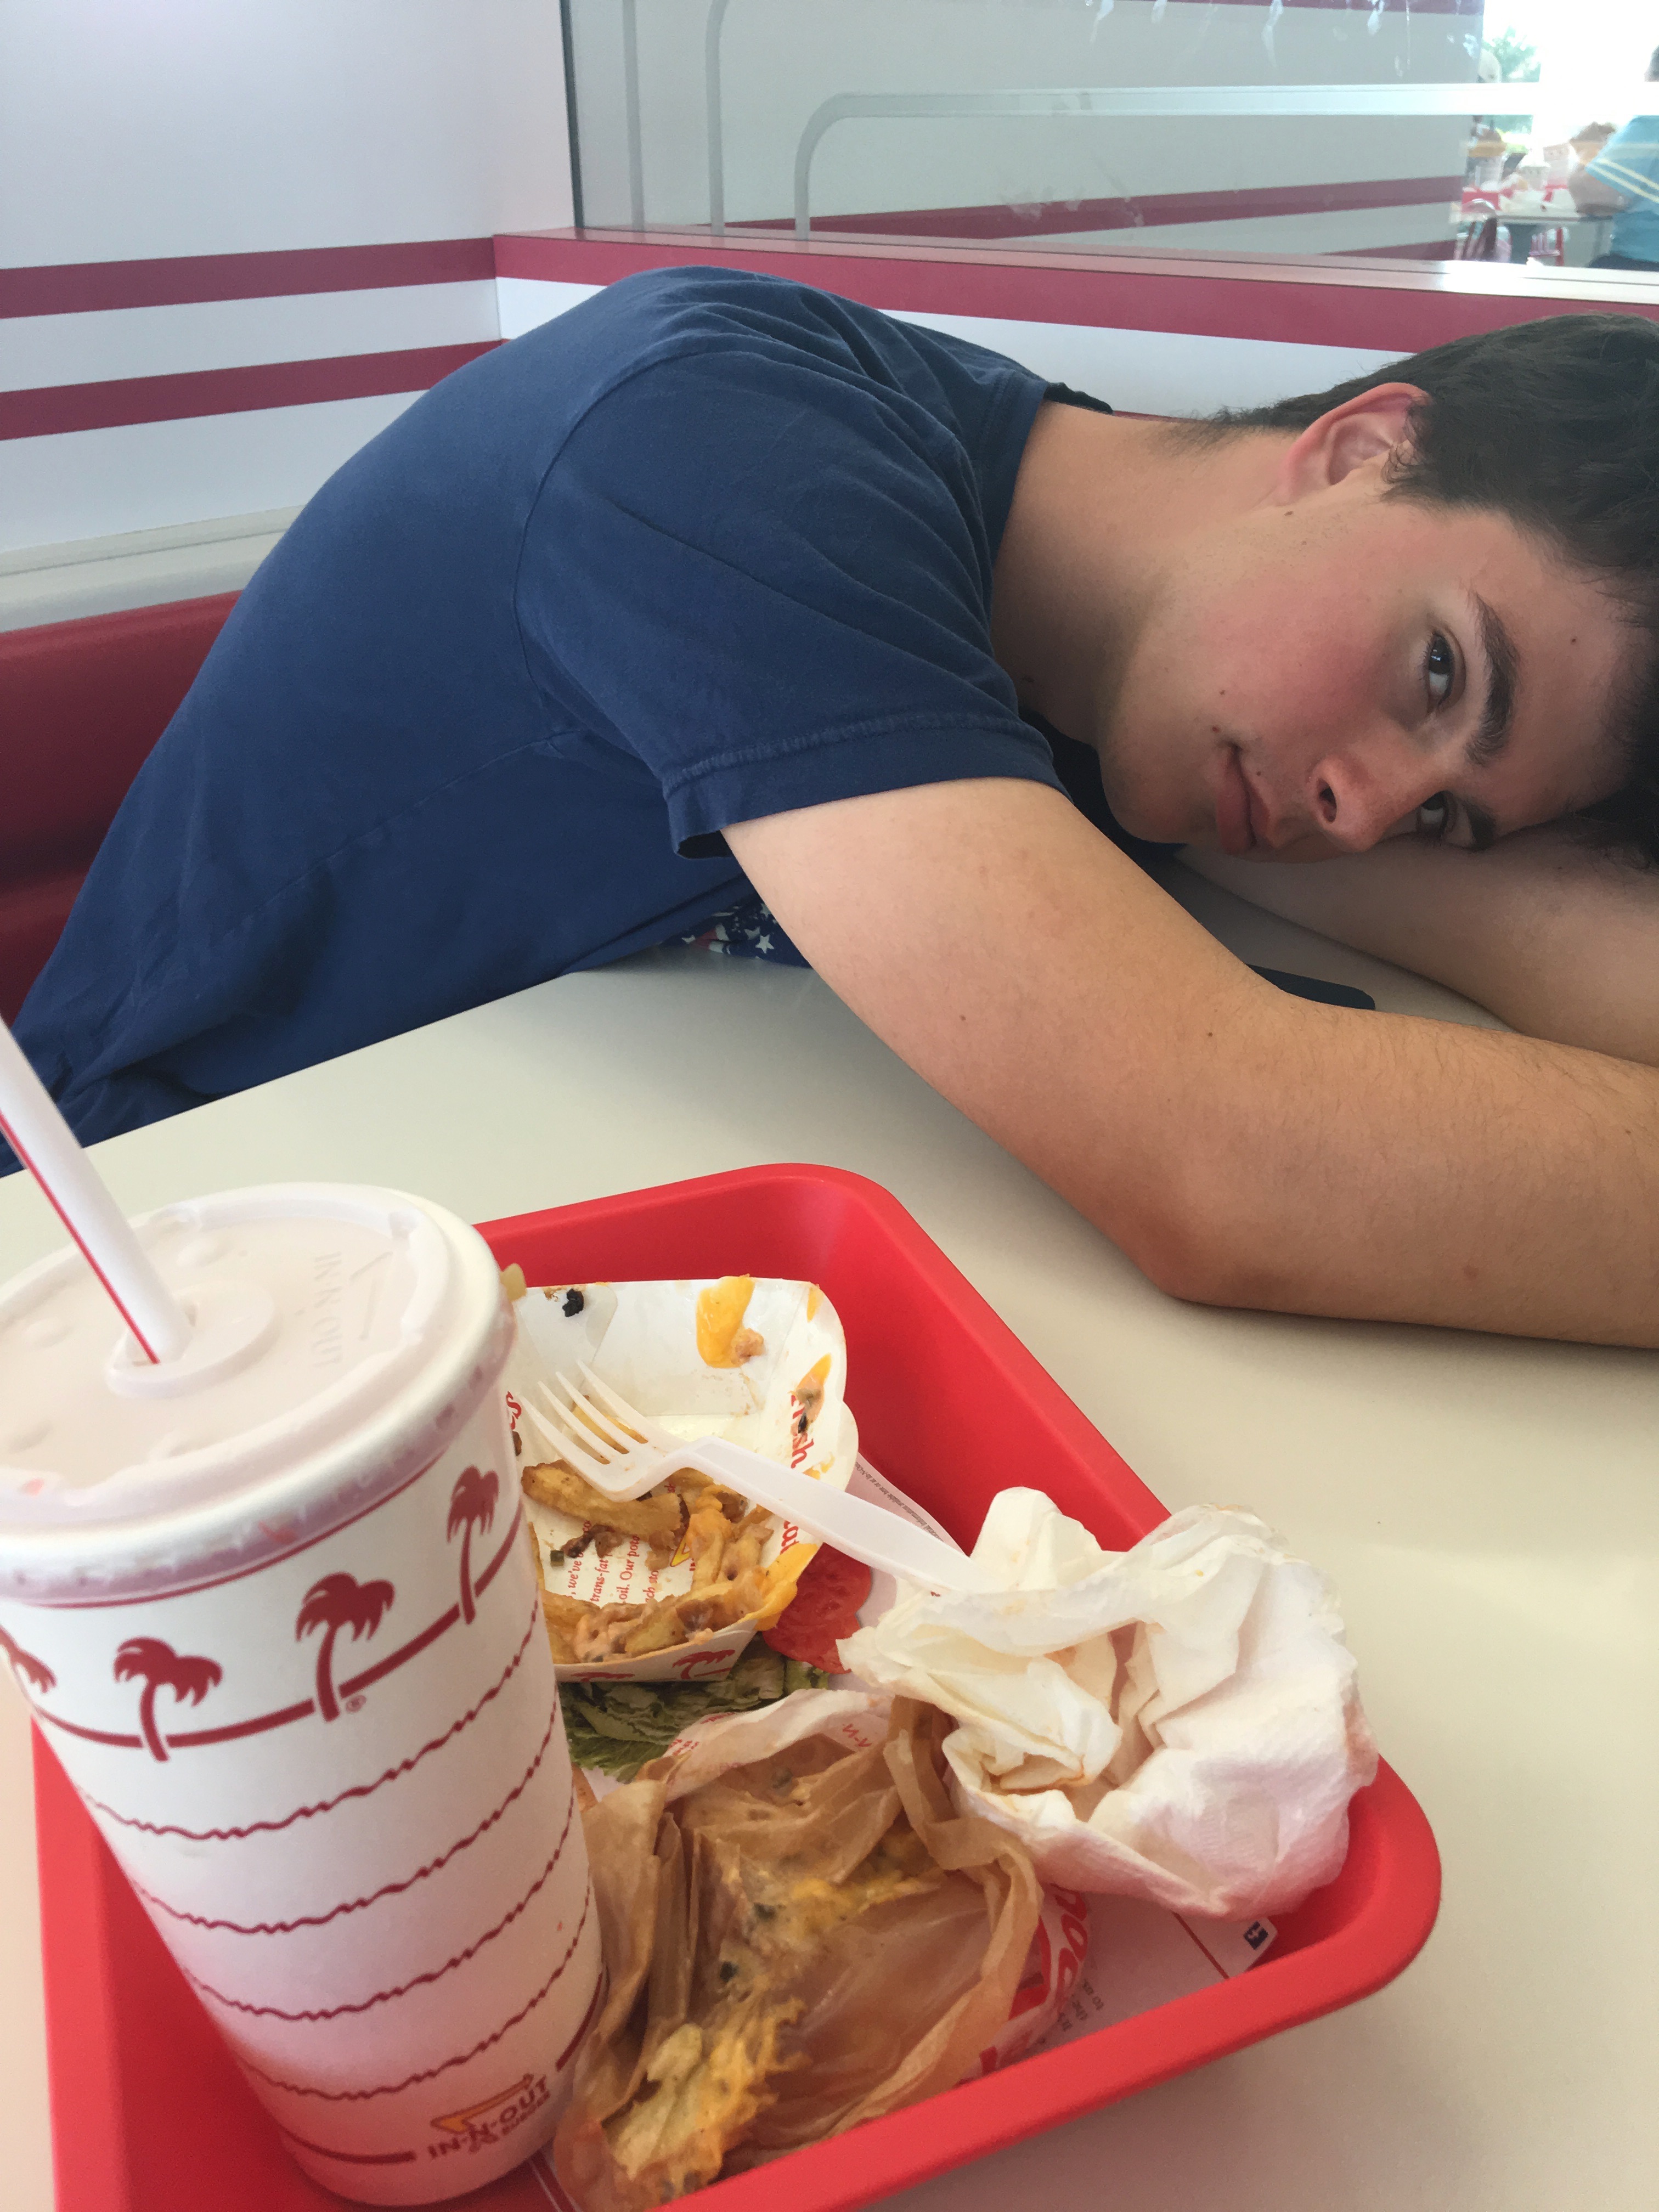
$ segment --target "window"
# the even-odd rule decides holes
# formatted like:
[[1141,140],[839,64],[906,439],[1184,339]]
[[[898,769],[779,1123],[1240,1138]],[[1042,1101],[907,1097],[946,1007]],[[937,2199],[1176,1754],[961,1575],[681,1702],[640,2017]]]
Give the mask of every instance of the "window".
[[[1649,183],[1640,125],[1590,173],[1601,139],[1644,110],[1643,80],[1659,30],[1659,15],[1621,0],[563,0],[573,77],[579,220],[589,227],[757,234],[976,240],[1018,249],[1173,254],[1504,259],[1554,271],[1601,259],[1659,264],[1659,120]],[[1589,281],[1617,283],[1649,272],[1624,266]]]

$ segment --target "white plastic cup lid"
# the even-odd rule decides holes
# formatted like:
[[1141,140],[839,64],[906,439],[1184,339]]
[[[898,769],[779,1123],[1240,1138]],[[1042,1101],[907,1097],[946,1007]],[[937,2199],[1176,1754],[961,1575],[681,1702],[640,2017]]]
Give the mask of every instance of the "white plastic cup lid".
[[79,1253],[66,1249],[0,1287],[0,1592],[42,1602],[76,1602],[181,1587],[234,1561],[251,1565],[325,1531],[427,1463],[471,1411],[504,1359],[512,1326],[492,1256],[475,1231],[423,1200],[370,1187],[290,1184],[231,1192],[165,1208],[135,1224],[143,1246],[194,1324],[191,1343],[176,1360],[149,1363]]

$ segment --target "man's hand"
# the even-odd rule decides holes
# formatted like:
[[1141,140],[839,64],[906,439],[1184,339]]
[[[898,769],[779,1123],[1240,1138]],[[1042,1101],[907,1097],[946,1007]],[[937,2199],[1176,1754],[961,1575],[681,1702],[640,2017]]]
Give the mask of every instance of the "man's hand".
[[1636,863],[1577,826],[1558,824],[1512,836],[1482,854],[1425,845],[1410,837],[1390,840],[1358,858],[1297,866],[1252,863],[1188,848],[1184,865],[1255,905],[1455,989],[1524,1034],[1659,1067],[1659,867]]
[[1513,1334],[1659,1346],[1659,1076],[1613,1059],[1486,1031],[1310,1004],[1274,990],[1239,963],[1049,787],[999,780],[930,786],[835,803],[730,827],[727,840],[751,882],[829,984],[921,1074],[1068,1199],[1169,1292],[1208,1304],[1479,1328]]

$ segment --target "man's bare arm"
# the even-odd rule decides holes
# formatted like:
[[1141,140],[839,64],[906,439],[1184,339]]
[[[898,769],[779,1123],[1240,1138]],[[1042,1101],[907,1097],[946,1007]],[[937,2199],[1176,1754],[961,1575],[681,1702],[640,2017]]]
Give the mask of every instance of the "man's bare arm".
[[1524,1034],[1659,1066],[1659,867],[1647,867],[1597,843],[1576,827],[1553,825],[1504,839],[1483,854],[1428,846],[1409,838],[1394,839],[1356,858],[1295,866],[1243,861],[1190,848],[1182,856],[1186,866],[1254,904],[1457,990]]
[[1659,1075],[1619,1060],[1498,1033],[1313,1005],[1274,990],[1239,963],[1048,787],[998,780],[942,785],[852,799],[732,826],[727,838],[750,878],[829,984],[919,1073],[1081,1210],[1166,1291],[1208,1304],[1479,1328],[1504,1333],[1659,1347]]
[[1567,187],[1577,212],[1586,215],[1611,215],[1624,211],[1631,204],[1629,198],[1594,174],[1586,167],[1574,173],[1569,179]]

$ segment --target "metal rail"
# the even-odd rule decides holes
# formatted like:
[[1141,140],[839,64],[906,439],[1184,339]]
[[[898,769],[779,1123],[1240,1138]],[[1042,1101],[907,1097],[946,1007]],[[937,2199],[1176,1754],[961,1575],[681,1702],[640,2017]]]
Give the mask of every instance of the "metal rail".
[[621,9],[630,228],[641,231],[645,223],[642,169],[642,148],[636,12],[636,0],[622,0]]
[[724,22],[730,0],[711,0],[705,31],[705,97],[710,230],[715,237],[725,235],[725,183],[720,46]]

